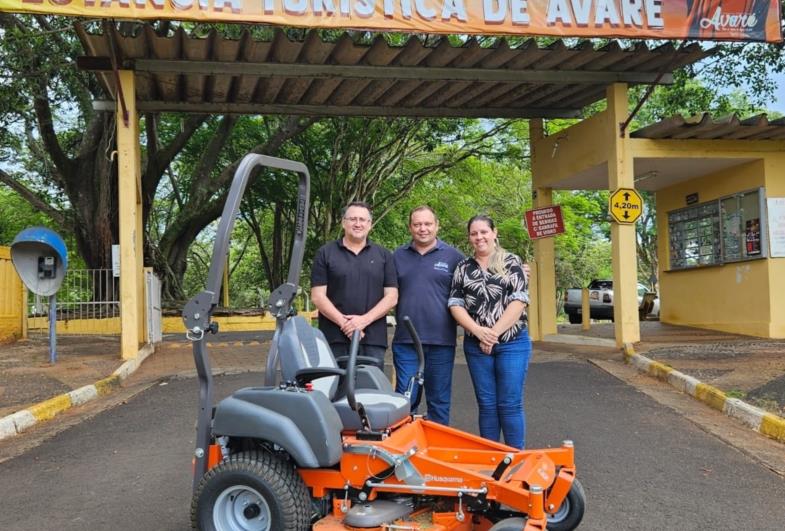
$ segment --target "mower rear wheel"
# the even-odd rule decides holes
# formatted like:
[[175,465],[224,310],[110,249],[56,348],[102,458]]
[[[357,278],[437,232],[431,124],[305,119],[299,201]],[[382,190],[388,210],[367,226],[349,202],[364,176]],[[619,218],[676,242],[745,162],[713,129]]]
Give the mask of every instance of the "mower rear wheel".
[[310,501],[307,489],[292,465],[266,453],[248,452],[233,455],[206,473],[194,494],[191,511],[193,527],[204,531],[303,531],[310,528]]
[[586,497],[585,492],[580,482],[576,479],[574,479],[570,490],[561,505],[555,513],[547,515],[547,527],[548,531],[571,531],[579,526],[584,514],[586,505]]

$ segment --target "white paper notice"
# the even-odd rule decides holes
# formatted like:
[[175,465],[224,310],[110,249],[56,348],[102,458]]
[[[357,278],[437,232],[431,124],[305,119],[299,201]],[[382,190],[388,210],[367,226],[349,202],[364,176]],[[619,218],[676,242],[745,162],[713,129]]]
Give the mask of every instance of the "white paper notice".
[[767,198],[768,223],[770,250],[770,257],[785,257],[785,198]]

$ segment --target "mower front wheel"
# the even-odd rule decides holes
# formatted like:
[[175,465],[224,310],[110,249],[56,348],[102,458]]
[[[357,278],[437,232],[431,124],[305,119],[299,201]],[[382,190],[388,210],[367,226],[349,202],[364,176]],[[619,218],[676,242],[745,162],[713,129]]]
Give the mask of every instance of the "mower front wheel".
[[191,511],[193,528],[205,531],[303,531],[310,528],[310,501],[307,489],[294,468],[289,464],[267,453],[249,452],[234,455],[206,473],[194,494]]
[[[578,480],[574,479],[570,491],[556,512],[552,514],[546,514],[547,518],[547,531],[571,531],[577,528],[582,520],[585,511],[586,503],[586,498],[584,489]],[[522,514],[519,516],[510,516],[504,519],[497,521],[488,531],[520,531],[524,528],[526,521],[526,516]]]
[[547,515],[547,527],[548,531],[571,531],[578,527],[583,517],[586,506],[586,497],[585,492],[580,482],[576,479],[574,479],[570,490],[561,505],[555,513]]

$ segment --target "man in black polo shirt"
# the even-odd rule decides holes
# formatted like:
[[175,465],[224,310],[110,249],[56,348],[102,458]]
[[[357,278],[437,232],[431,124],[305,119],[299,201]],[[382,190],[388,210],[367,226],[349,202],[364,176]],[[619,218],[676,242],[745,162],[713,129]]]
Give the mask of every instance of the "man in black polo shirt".
[[311,273],[312,300],[319,312],[319,328],[324,334],[336,357],[347,355],[352,333],[357,330],[364,332],[359,354],[374,358],[378,366],[383,369],[387,345],[386,314],[396,305],[398,297],[397,276],[391,252],[368,240],[372,219],[369,205],[362,202],[352,202],[345,208],[342,223],[344,235],[337,240],[324,245],[316,253]]

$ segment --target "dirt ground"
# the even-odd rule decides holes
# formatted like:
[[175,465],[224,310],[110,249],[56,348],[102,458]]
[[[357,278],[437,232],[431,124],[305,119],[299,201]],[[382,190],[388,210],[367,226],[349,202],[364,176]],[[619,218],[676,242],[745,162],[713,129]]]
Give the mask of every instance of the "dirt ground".
[[[636,352],[672,367],[703,382],[717,387],[730,396],[739,398],[781,416],[785,416],[785,340],[772,340],[665,324],[655,321],[641,322],[641,342],[635,345]],[[581,331],[581,325],[559,325],[559,334],[582,335],[612,339],[614,335],[613,323],[595,323],[588,332]]]
[[13,413],[30,405],[83,386],[88,385],[108,376],[121,365],[119,337],[103,336],[68,336],[62,335],[57,338],[57,359],[54,367],[49,361],[49,336],[34,336],[11,343],[0,345],[0,417]]

